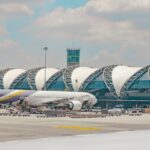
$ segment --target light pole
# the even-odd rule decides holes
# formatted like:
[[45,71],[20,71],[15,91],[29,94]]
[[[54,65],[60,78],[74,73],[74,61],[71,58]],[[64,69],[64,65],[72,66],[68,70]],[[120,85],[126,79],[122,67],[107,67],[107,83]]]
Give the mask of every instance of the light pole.
[[76,92],[78,92],[78,79],[75,80],[76,84]]
[[46,83],[46,75],[47,61],[47,55],[48,47],[44,47],[43,49],[45,54],[44,63],[44,69],[45,67],[44,76],[44,90],[46,91],[47,90]]

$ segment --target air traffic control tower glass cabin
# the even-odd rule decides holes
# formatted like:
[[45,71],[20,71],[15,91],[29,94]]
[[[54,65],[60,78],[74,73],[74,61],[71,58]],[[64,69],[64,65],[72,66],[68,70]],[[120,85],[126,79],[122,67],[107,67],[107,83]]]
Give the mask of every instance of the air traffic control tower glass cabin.
[[67,66],[69,66],[67,67],[76,65],[79,66],[80,64],[80,49],[67,49]]

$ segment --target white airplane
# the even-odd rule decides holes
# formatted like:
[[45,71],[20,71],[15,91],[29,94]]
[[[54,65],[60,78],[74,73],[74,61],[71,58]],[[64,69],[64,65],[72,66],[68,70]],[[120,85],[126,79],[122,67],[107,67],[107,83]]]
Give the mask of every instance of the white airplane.
[[97,99],[92,95],[88,93],[82,92],[68,92],[50,91],[45,91],[19,90],[0,90],[0,103],[3,104],[22,104],[33,107],[44,106],[50,104],[60,105],[60,104],[66,107],[71,110],[81,110],[83,106],[91,107],[97,103]]

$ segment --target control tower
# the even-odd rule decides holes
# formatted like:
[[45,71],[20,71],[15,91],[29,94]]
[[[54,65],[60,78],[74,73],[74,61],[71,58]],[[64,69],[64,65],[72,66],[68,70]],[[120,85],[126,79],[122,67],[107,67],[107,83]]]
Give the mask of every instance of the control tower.
[[67,49],[67,67],[75,65],[78,65],[79,67],[80,63],[80,49]]

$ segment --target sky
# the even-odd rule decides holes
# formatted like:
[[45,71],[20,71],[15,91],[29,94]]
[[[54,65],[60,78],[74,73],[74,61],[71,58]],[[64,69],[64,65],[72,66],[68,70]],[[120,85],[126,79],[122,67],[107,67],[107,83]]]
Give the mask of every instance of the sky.
[[47,64],[49,67],[64,68],[66,65],[66,48],[81,48],[81,66],[98,67],[114,64],[122,64],[132,66],[144,66],[149,64],[150,48],[150,0],[73,0],[75,1],[67,0],[0,0],[0,67],[1,69],[9,67],[18,68],[30,68],[43,66],[44,62],[44,56],[43,47],[47,46],[49,49],[47,53]]

